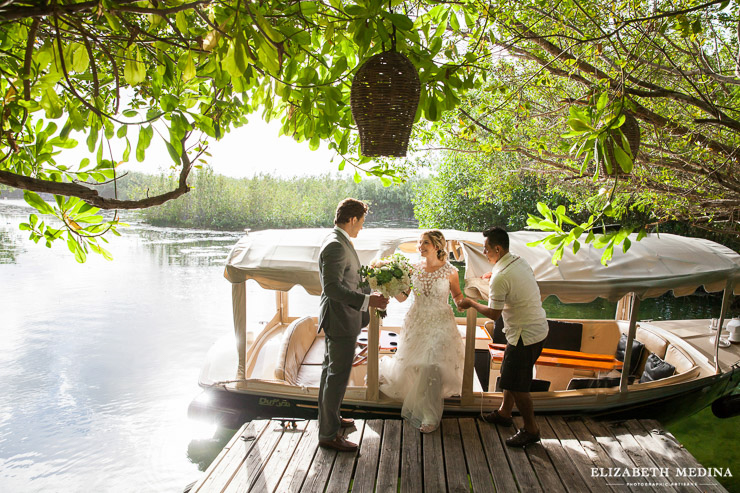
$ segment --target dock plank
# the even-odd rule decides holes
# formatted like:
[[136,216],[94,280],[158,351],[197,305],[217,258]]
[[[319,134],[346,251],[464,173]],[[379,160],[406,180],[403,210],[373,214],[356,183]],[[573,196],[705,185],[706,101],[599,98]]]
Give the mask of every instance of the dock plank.
[[225,489],[246,457],[258,441],[261,435],[268,425],[269,421],[264,420],[250,422],[244,425],[241,433],[237,433],[230,443],[232,444],[220,460],[211,465],[206,472],[206,476],[201,484],[190,490],[194,493],[220,492]]
[[442,466],[444,459],[442,444],[442,434],[439,428],[432,433],[422,435],[422,441],[423,481],[425,493],[446,493],[446,483],[445,470]]
[[534,444],[526,447],[525,451],[542,487],[550,493],[556,493],[567,492],[546,449],[551,446],[552,437],[550,435],[549,430],[545,430],[543,435],[543,429],[544,425],[540,424],[541,440],[539,444]]
[[[661,443],[664,451],[671,457],[678,467],[699,469],[703,467],[678,441],[671,433],[663,429],[658,421],[645,419],[640,421],[640,423],[646,431],[650,432],[655,440]],[[724,493],[728,491],[720,484],[718,480],[712,476],[708,476],[695,481],[702,491]]]
[[688,484],[685,479],[676,476],[676,468],[677,464],[672,459],[669,454],[664,448],[662,443],[654,438],[652,434],[639,424],[638,420],[629,420],[624,423],[625,428],[631,433],[640,446],[645,450],[657,467],[664,469],[669,473],[668,476],[675,482],[674,487],[679,493],[695,493],[700,490],[697,486]]
[[541,443],[547,452],[552,462],[557,464],[557,472],[566,491],[579,492],[587,492],[591,491],[583,479],[579,471],[579,467],[573,460],[571,456],[574,452],[568,448],[572,445],[559,439],[552,427],[548,419],[544,416],[536,416],[536,420],[540,429],[541,439]]
[[386,420],[384,425],[382,439],[381,449],[377,474],[377,492],[397,491],[398,484],[400,459],[400,451],[402,432],[402,420]]
[[[316,444],[316,451],[300,491],[309,493],[316,492],[323,492],[327,485],[335,463],[339,456],[343,455],[350,456],[353,462],[357,452],[337,452],[336,450],[318,447],[318,441]],[[339,430],[339,435],[344,436],[351,433],[355,429],[345,429]]]
[[[505,447],[494,424],[487,423],[483,421],[478,421],[478,426],[481,439],[490,471],[491,471],[496,492],[513,492],[518,490],[510,465],[503,447]],[[509,431],[514,429],[510,427],[502,428]]]
[[[608,470],[615,467],[615,464],[607,451],[601,445],[598,440],[588,428],[582,419],[571,419],[565,421],[581,445],[593,464],[593,466],[599,470]],[[627,488],[624,479],[620,477],[614,478],[608,478],[602,477],[604,485],[614,492],[625,492]]]
[[[325,493],[346,493],[349,489],[351,482],[355,463],[356,453],[338,453],[336,458],[334,464]],[[344,435],[346,439],[354,443],[360,444],[364,427],[364,421],[360,420],[355,420],[355,426],[344,430]]]
[[514,430],[467,418],[445,418],[436,432],[424,434],[400,420],[356,420],[356,427],[341,430],[342,435],[360,445],[359,453],[339,453],[318,447],[318,423],[314,420],[301,422],[297,429],[283,428],[277,420],[257,420],[246,424],[236,433],[197,483],[189,491],[194,493],[255,492],[299,492],[353,493],[402,491],[449,492],[589,492],[608,493],[637,492],[727,493],[716,478],[676,473],[683,468],[696,471],[704,469],[658,422],[649,420],[598,422],[588,419],[537,415],[542,441],[525,449],[506,447],[504,441]]
[[412,493],[422,491],[422,463],[419,459],[422,453],[421,446],[421,434],[418,429],[410,425],[407,421],[403,421],[403,427],[401,461],[401,486],[400,491],[403,493]]
[[[241,493],[249,490],[260,475],[263,469],[284,433],[284,428],[275,421],[269,421],[260,438],[257,440],[255,445],[246,456],[229,483],[223,491],[226,493]],[[264,492],[264,487],[258,489]]]
[[505,445],[505,439],[514,434],[515,429],[511,427],[497,427],[497,431],[510,466],[519,490],[523,492],[539,492],[543,491],[524,448],[510,447]]
[[353,493],[371,493],[375,491],[375,484],[376,474],[380,452],[380,447],[384,424],[384,420],[377,419],[366,421],[360,446],[360,454],[356,464],[355,477],[353,484]]
[[465,492],[469,492],[469,486],[465,461],[461,440],[460,429],[457,419],[442,419],[442,439],[445,467],[448,489],[449,493]]
[[[598,443],[607,453],[613,464],[612,467],[622,469],[635,467],[636,465],[622,447],[621,443],[617,439],[605,425],[591,419],[584,419],[583,423],[586,427],[594,436]],[[610,477],[608,479],[610,484],[618,485],[623,484],[633,493],[658,492],[658,487],[644,486],[639,486],[633,485],[623,477]],[[662,489],[659,491],[666,491]]]
[[303,436],[299,442],[291,460],[288,464],[278,484],[274,490],[276,492],[290,492],[292,493],[300,491],[318,447],[318,422],[312,419],[307,426]]
[[[641,446],[625,426],[623,422],[611,422],[606,424],[606,427],[620,443],[622,447],[636,467],[656,468],[658,467],[645,450]],[[657,477],[652,479],[651,483],[663,483],[659,486],[655,486],[656,490],[676,492],[676,489],[669,484],[672,482],[671,478],[661,478]],[[639,478],[625,478],[629,484],[638,484]]]
[[604,478],[597,475],[592,475],[591,471],[595,466],[591,457],[567,424],[564,417],[554,416],[547,419],[553,430],[576,467],[577,471],[590,491],[604,492],[611,489]]
[[296,428],[286,428],[277,446],[268,460],[259,476],[248,491],[261,492],[273,492],[281,480],[286,469],[290,464],[299,442],[305,436],[307,427],[309,423],[308,421],[298,422]]
[[492,479],[491,475],[474,418],[460,418],[459,423],[464,451],[472,488],[474,492],[490,492],[493,488]]

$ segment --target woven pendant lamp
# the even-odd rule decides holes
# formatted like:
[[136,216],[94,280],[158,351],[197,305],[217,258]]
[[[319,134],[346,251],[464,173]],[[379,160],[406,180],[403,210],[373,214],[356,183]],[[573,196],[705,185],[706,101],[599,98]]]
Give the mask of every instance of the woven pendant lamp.
[[[633,115],[625,111],[625,121],[620,128],[624,134],[628,141],[634,162],[636,161],[641,139],[640,132],[640,127],[638,122]],[[621,168],[614,155],[613,150],[613,142],[611,141],[606,144],[607,157],[612,164],[612,171],[611,175],[628,175]],[[618,131],[613,130],[609,132],[613,140],[617,142],[621,145],[621,136]],[[608,175],[605,165],[602,162],[602,171],[604,175]]]
[[390,50],[376,55],[367,60],[357,71],[351,87],[351,108],[353,117],[359,129],[362,155],[369,157],[385,156],[402,157],[406,155],[409,139],[420,97],[420,83],[416,69],[410,60],[403,54]]

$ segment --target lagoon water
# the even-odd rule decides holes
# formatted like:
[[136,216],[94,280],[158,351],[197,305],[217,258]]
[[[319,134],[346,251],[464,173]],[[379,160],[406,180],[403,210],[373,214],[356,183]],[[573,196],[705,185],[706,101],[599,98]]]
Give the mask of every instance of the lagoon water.
[[[0,492],[60,492],[105,491],[178,492],[197,479],[234,432],[187,419],[187,405],[200,391],[196,381],[207,350],[218,338],[232,335],[230,285],[222,276],[224,258],[240,234],[150,227],[130,220],[130,228],[121,228],[122,237],[109,236],[112,263],[92,254],[85,264],[78,264],[61,241],[50,249],[26,240],[27,233],[17,229],[31,211],[23,201],[0,200],[0,423]],[[248,283],[248,321],[252,324],[268,321],[274,313],[274,295]],[[714,317],[719,305],[700,300],[694,303],[681,303],[683,316]],[[306,294],[291,298],[291,313],[314,313],[317,307]],[[591,317],[613,317],[613,304],[595,304]],[[657,312],[679,318],[671,306],[657,304]],[[547,309],[552,316],[566,316],[556,304]]]

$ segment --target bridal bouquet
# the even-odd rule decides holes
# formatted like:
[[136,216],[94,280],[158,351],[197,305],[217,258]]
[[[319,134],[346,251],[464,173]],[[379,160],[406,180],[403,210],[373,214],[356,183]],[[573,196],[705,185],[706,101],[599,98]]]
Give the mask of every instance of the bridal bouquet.
[[[373,261],[370,265],[361,267],[359,272],[362,279],[361,286],[367,286],[388,298],[395,296],[401,293],[406,293],[412,288],[411,275],[413,268],[405,256],[397,253],[389,257]],[[378,311],[381,318],[385,317],[387,311],[383,310]]]

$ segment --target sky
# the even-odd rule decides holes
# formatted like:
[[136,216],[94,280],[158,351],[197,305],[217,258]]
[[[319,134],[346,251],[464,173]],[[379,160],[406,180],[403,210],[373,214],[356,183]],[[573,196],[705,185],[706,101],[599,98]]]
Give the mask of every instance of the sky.
[[[266,124],[258,115],[250,115],[248,124],[233,130],[220,140],[210,139],[209,151],[212,156],[206,158],[215,173],[232,177],[251,177],[259,173],[267,173],[284,178],[303,175],[318,175],[328,173],[337,173],[341,159],[336,157],[334,152],[329,150],[325,144],[315,151],[310,150],[307,142],[299,143],[287,136],[278,136],[281,122],[275,121]],[[144,162],[138,164],[132,151],[130,162],[123,166],[124,170],[155,173],[173,164],[163,145],[162,140],[155,135]],[[137,141],[132,139],[132,146]]]
[[[329,173],[344,176],[352,176],[354,168],[349,166],[342,172],[337,171],[341,159],[323,143],[316,151],[311,151],[307,142],[299,143],[287,136],[278,136],[280,128],[280,121],[266,123],[257,114],[249,115],[249,123],[232,131],[220,140],[209,139],[209,151],[212,156],[206,158],[215,173],[232,177],[251,177],[256,174],[263,173],[284,178],[299,176],[317,175]],[[174,164],[167,151],[161,138],[155,133],[150,146],[147,150],[144,162],[140,163],[136,160],[134,151],[138,138],[138,129],[130,126],[128,136],[132,146],[129,162],[122,164],[117,170],[156,174],[167,171]],[[60,165],[65,158],[78,162],[86,157],[95,160],[94,154],[90,156],[85,143],[86,135],[78,134],[73,136],[79,143],[76,148],[63,151],[63,158],[55,159]],[[116,160],[120,159],[124,146],[118,138],[112,138],[111,143]]]

